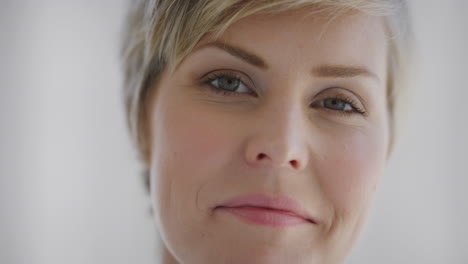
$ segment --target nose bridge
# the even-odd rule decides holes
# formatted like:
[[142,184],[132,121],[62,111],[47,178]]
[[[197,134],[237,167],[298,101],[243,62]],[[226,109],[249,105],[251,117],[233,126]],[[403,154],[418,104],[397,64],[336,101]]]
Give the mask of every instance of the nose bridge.
[[303,110],[298,100],[294,100],[291,96],[278,96],[263,107],[257,114],[255,121],[256,133],[249,142],[247,150],[247,159],[253,164],[266,166],[287,167],[297,170],[304,168],[307,164],[307,143],[304,135],[305,121]]
[[281,142],[283,141],[288,142],[297,139],[294,134],[299,134],[302,126],[301,122],[302,114],[301,109],[298,102],[294,102],[293,100],[284,97],[275,102],[271,102],[269,106],[265,108],[262,114],[267,117],[263,120],[267,121],[265,126],[272,126],[271,136],[271,140]]

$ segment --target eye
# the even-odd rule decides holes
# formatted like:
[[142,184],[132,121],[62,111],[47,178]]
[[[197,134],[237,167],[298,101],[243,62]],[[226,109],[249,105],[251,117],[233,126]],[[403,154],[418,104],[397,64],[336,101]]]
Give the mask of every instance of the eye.
[[219,89],[226,90],[231,92],[246,93],[250,92],[250,91],[247,87],[240,79],[231,77],[229,76],[219,76],[210,81],[210,84]]
[[220,73],[209,73],[204,82],[212,92],[226,96],[236,96],[251,95],[256,96],[256,94],[245,82],[253,83],[250,78],[244,76],[239,73],[233,72],[222,72]]
[[338,114],[347,115],[358,114],[365,115],[368,113],[362,108],[358,106],[360,105],[353,98],[339,94],[333,96],[324,98],[320,100],[315,103],[311,104],[312,107],[319,108],[323,108],[328,111]]
[[330,109],[334,110],[343,111],[351,111],[353,110],[353,106],[349,103],[341,99],[337,98],[327,98],[323,100],[323,106]]

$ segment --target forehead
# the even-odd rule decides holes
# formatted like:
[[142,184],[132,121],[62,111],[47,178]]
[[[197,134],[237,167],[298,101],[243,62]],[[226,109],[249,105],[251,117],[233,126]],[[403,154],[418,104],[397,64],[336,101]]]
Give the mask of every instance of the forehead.
[[[290,10],[272,14],[253,14],[230,25],[218,40],[246,49],[263,58],[271,65],[279,70],[293,70],[294,67],[307,66],[308,68],[323,64],[330,64],[356,66],[361,66],[372,70],[385,83],[387,54],[388,49],[384,18],[367,15],[359,11],[349,11],[341,13],[319,12],[311,8]],[[206,35],[197,46],[214,40],[214,35]]]

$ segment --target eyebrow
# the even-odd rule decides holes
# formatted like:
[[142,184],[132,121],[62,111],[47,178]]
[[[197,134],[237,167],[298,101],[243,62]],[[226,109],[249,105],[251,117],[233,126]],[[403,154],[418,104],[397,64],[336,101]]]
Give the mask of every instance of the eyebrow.
[[[312,73],[314,76],[326,78],[350,78],[354,77],[363,76],[370,77],[379,80],[378,76],[374,73],[367,69],[363,67],[356,67],[341,65],[329,65],[325,64],[319,66],[312,69]],[[223,42],[218,41],[214,41],[206,44],[202,45],[199,49],[206,47],[213,47],[218,48],[252,65],[262,69],[268,69],[267,63],[260,57],[251,52],[239,47]]]
[[360,76],[365,76],[373,78],[379,80],[378,76],[374,73],[362,67],[355,67],[339,65],[322,65],[313,69],[312,72],[315,76],[329,78],[350,78]]
[[268,69],[268,67],[264,60],[258,56],[239,47],[234,46],[223,42],[215,41],[214,42],[210,42],[200,47],[200,48],[207,47],[215,47],[220,49],[230,54],[235,57],[239,58],[250,64],[262,69]]

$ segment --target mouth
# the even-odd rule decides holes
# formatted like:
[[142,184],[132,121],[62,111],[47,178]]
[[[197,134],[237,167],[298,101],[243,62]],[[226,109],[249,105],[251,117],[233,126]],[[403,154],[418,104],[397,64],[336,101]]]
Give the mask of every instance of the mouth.
[[225,212],[238,218],[249,224],[277,227],[286,227],[304,224],[317,224],[317,221],[308,214],[299,203],[294,200],[284,196],[277,196],[273,197],[261,194],[253,194],[255,195],[240,196],[229,200],[214,208],[215,210]]

